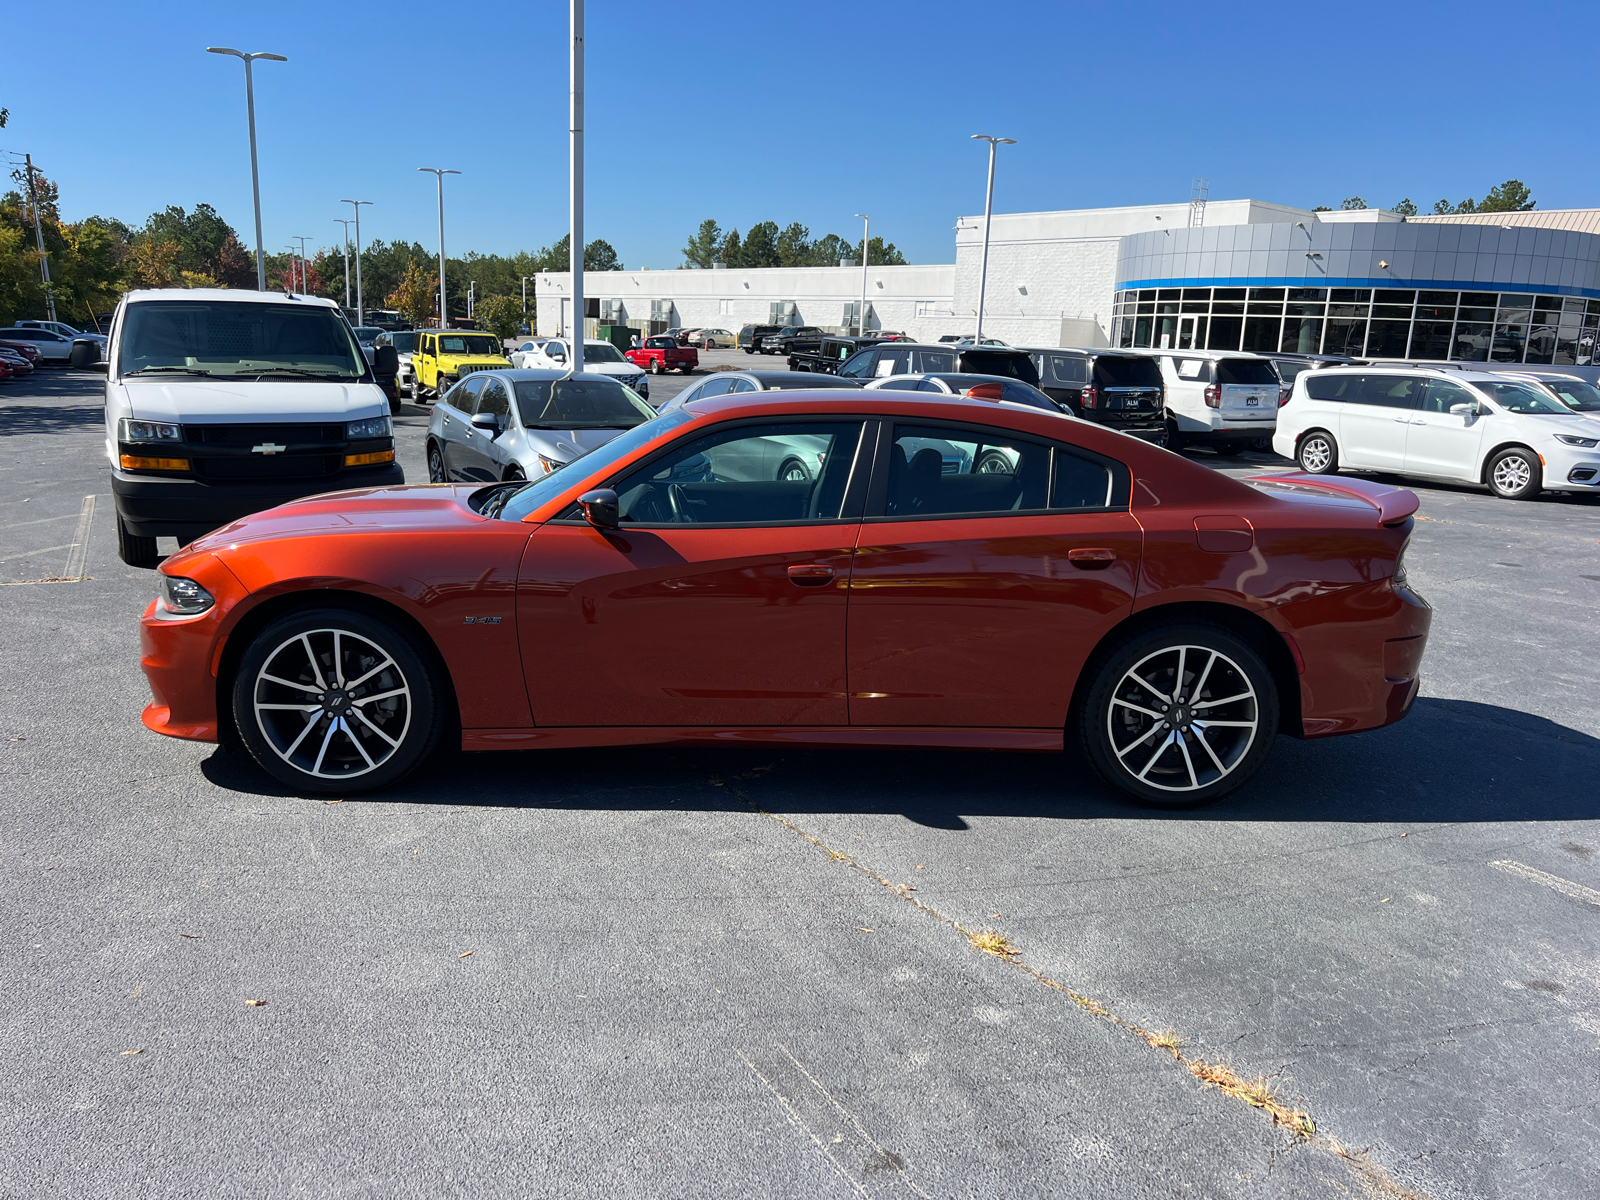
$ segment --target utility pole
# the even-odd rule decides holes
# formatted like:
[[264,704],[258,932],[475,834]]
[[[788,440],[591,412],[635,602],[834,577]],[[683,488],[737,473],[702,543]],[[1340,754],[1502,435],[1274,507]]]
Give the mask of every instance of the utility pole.
[[854,214],[865,222],[862,252],[862,285],[861,300],[858,315],[858,333],[863,337],[867,335],[866,320],[868,278],[867,274],[868,258],[870,243],[870,217],[865,214]]
[[997,144],[1016,144],[1014,139],[993,137],[988,135],[971,135],[973,140],[986,140],[990,145],[984,228],[980,273],[980,288],[976,315],[975,344],[982,345],[982,325],[985,300],[987,267],[992,213],[992,200]]
[[45,289],[49,319],[54,323],[57,318],[48,266],[47,255],[42,236],[42,226],[33,169],[31,163],[31,154],[25,154],[26,170],[30,197],[33,213],[43,284]]
[[356,252],[356,304],[358,316],[357,322],[358,326],[364,325],[364,312],[361,279],[361,244],[359,224],[359,207],[364,204],[369,206],[374,202],[361,200],[341,200],[342,203],[351,203],[354,208],[354,216]]
[[461,174],[460,170],[423,167],[418,167],[419,172],[435,173],[438,187],[438,216],[439,238],[438,263],[439,271],[439,328],[448,330],[446,276],[446,263],[444,233],[444,216],[442,183],[444,174]]
[[333,219],[343,227],[344,233],[343,253],[344,259],[345,306],[346,310],[350,307],[351,295],[349,257],[350,233],[349,227],[351,223],[349,219]]
[[577,374],[583,371],[585,331],[583,278],[584,272],[583,208],[584,134],[584,0],[570,0],[569,122],[570,156],[569,200],[570,208],[569,258],[572,280],[574,331],[570,339],[572,348],[569,373]]
[[522,313],[525,319],[527,315],[527,292],[526,285],[530,277],[525,276],[521,277],[522,301]]
[[473,317],[475,308],[475,281],[469,281],[469,290],[467,299],[468,307],[467,315],[469,320]]

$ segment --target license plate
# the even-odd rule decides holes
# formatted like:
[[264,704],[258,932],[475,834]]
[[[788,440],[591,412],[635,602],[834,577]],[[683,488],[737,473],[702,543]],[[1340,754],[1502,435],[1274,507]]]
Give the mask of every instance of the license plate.
[[1259,397],[1251,396],[1246,398],[1245,402],[1247,407],[1259,407]]

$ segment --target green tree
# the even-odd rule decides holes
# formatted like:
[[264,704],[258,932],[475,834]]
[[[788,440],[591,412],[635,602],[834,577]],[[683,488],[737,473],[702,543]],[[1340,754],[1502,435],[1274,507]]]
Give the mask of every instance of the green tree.
[[422,268],[414,259],[408,265],[405,274],[393,291],[387,294],[385,303],[399,311],[402,316],[414,326],[420,327],[426,324],[434,313],[437,299],[437,274]]
[[1412,216],[1417,215],[1418,211],[1417,207],[1413,201],[1408,197],[1406,197],[1392,207],[1391,211],[1404,216]]
[[517,335],[523,322],[520,298],[503,295],[495,295],[487,298],[475,306],[475,316],[481,325],[503,341]]
[[1340,208],[1344,211],[1355,211],[1368,209],[1368,206],[1364,199],[1358,196],[1353,196],[1342,201]]
[[735,228],[727,235],[718,251],[716,261],[720,261],[730,268],[744,265],[743,260],[744,256],[739,231]]
[[1513,212],[1528,211],[1535,208],[1535,202],[1527,185],[1517,179],[1509,179],[1503,183],[1491,188],[1482,204],[1478,207],[1478,212]]
[[808,256],[809,261],[803,265],[824,266],[837,266],[840,260],[850,259],[859,263],[859,254],[858,247],[835,234],[829,233],[812,244]]
[[18,319],[26,318],[35,310],[31,307],[35,293],[40,291],[37,251],[31,247],[24,232],[12,224],[0,224],[0,321],[7,325]]
[[808,227],[796,221],[783,229],[776,239],[776,247],[779,261],[777,265],[786,267],[813,265],[813,250]]
[[712,218],[708,218],[701,222],[698,231],[688,242],[684,248],[683,253],[685,260],[689,265],[705,268],[710,268],[723,241],[722,233],[718,222]]
[[751,226],[744,239],[739,266],[760,268],[781,266],[782,261],[778,246],[779,228],[774,221],[764,221]]
[[[868,265],[892,266],[909,265],[893,243],[885,244],[881,238],[873,237],[870,243]],[[852,255],[859,263],[860,259],[860,244],[857,243]]]

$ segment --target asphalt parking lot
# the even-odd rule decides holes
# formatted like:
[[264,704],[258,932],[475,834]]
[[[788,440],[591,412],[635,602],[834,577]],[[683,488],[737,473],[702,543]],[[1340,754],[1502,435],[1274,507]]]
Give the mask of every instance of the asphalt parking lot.
[[[137,629],[152,577],[117,560],[96,375],[52,372],[0,387],[0,663],[0,770],[0,940],[10,984],[1,1013],[0,1196],[598,1196],[1567,1197],[1591,1194],[1600,1144],[1600,801],[1600,668],[1588,645],[1600,604],[1600,505],[1560,497],[1516,505],[1470,489],[1417,486],[1423,505],[1406,563],[1435,612],[1420,702],[1399,726],[1346,739],[1279,742],[1263,773],[1233,798],[1197,812],[1152,812],[1119,803],[1075,757],[962,753],[631,749],[458,756],[378,799],[302,800],[218,747],[166,740],[143,729]],[[1207,1063],[1271,1081],[1281,1102],[1315,1122],[1309,1140],[1195,1076]],[[397,428],[407,478],[422,481],[425,411],[408,404]],[[1013,961],[978,952],[965,933],[1001,930],[1020,951]],[[1288,465],[1267,455],[1225,460],[1195,452],[1219,469],[1246,474]],[[715,351],[702,363],[779,368],[783,360]],[[652,378],[658,404],[691,379]]]

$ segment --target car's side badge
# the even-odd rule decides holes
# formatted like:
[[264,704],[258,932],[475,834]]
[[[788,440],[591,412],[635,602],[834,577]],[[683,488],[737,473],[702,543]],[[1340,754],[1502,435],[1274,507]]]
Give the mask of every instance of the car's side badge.
[[464,618],[464,624],[469,625],[474,624],[497,625],[501,623],[502,619],[500,616],[469,616]]

